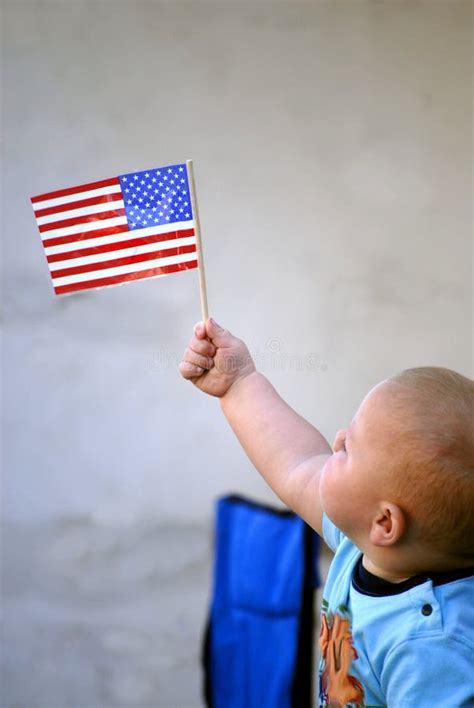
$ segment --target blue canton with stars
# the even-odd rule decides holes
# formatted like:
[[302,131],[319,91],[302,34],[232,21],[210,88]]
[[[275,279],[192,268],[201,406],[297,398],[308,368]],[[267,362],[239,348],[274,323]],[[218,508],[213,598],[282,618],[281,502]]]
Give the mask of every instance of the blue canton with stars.
[[123,194],[127,221],[130,229],[136,229],[171,224],[178,222],[192,220],[192,209],[186,168],[186,164],[178,164],[118,176]]

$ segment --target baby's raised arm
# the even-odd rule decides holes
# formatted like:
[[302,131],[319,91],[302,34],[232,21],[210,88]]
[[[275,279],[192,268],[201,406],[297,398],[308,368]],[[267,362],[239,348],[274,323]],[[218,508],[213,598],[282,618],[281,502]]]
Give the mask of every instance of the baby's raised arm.
[[183,377],[190,380],[204,392],[219,397],[222,409],[252,463],[283,502],[300,516],[320,534],[322,513],[319,500],[319,474],[332,450],[322,434],[286,404],[266,378],[257,371],[246,345],[212,320],[205,323],[198,323],[179,368]]

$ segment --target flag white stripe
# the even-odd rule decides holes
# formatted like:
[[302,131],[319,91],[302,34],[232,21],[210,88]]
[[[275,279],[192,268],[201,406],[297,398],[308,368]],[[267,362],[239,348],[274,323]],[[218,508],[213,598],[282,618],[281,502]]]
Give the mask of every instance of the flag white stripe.
[[97,254],[49,263],[50,270],[53,271],[65,268],[78,266],[101,262],[116,258],[124,258],[170,248],[175,248],[196,244],[195,236],[188,237],[144,245],[113,251],[108,251]]
[[38,225],[46,224],[82,216],[105,212],[114,210],[124,208],[124,204],[123,200],[117,200],[115,201],[107,202],[80,208],[60,212],[40,217],[36,217]]
[[64,196],[45,200],[33,203],[33,209],[35,213],[42,209],[61,205],[85,199],[121,192],[121,187],[119,183],[115,185],[112,185],[87,191],[77,192]]
[[[151,236],[169,232],[179,231],[194,228],[194,220],[179,222],[157,226],[147,227],[117,234],[95,237],[88,239],[82,239],[69,243],[46,247],[45,250],[46,255],[52,255],[60,253],[64,253],[88,247],[95,247],[128,240],[132,238],[137,238]],[[43,238],[47,238],[46,233],[49,234],[52,232],[46,232]]]
[[151,269],[196,260],[196,252],[183,254],[139,263],[95,271],[57,278],[53,278],[53,283],[54,287],[98,279]]
[[127,224],[127,220],[126,216],[121,216],[108,219],[103,219],[85,223],[57,229],[53,229],[42,233],[42,239],[45,240],[56,237],[71,235],[108,228],[119,225]]

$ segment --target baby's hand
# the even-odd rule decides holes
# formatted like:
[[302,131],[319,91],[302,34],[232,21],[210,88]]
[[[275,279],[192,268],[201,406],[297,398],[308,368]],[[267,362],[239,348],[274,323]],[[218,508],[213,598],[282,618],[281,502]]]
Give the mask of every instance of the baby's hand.
[[202,322],[197,323],[194,328],[194,334],[179,366],[179,371],[184,378],[190,380],[200,389],[206,393],[218,397],[222,397],[236,381],[247,376],[255,371],[255,365],[245,344],[226,330],[220,327],[214,320],[210,319],[206,323]]

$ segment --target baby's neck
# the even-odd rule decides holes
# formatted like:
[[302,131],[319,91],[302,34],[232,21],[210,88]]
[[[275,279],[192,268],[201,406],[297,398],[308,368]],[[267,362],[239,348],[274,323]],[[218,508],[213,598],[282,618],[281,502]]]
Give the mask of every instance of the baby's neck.
[[365,554],[362,559],[363,567],[372,574],[382,579],[392,583],[399,583],[412,577],[413,573],[405,573],[389,568],[380,566],[375,563]]
[[398,555],[385,554],[380,557],[375,556],[370,556],[364,553],[362,560],[363,567],[369,572],[382,579],[392,583],[399,583],[417,575],[433,572],[451,571],[472,567],[473,564],[471,559],[462,560],[456,559],[447,559],[443,557],[435,556],[424,553],[417,553],[413,556],[417,559],[423,557],[423,565],[406,557],[402,554]]

